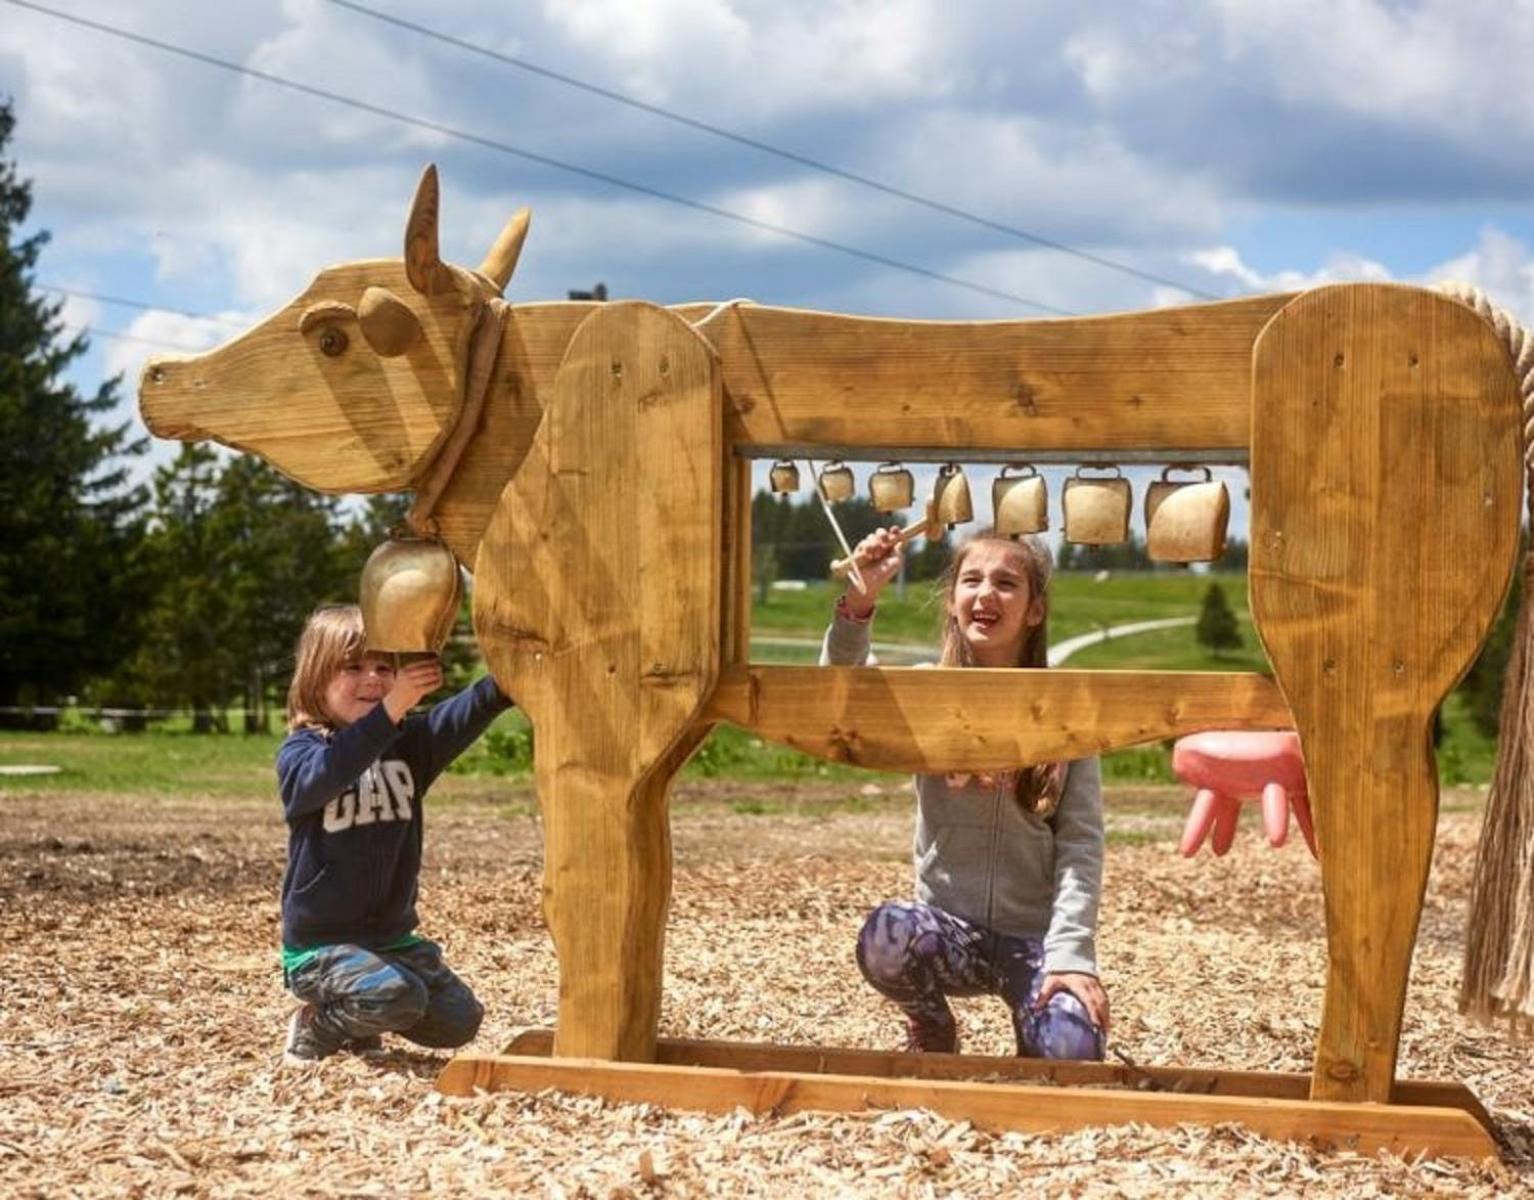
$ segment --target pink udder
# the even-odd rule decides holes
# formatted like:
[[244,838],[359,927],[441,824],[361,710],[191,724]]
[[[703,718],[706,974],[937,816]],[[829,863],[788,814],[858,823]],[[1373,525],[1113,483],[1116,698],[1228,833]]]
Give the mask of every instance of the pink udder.
[[1276,847],[1286,843],[1291,809],[1312,854],[1317,854],[1298,735],[1292,731],[1258,732],[1213,731],[1186,736],[1174,743],[1173,769],[1179,778],[1197,789],[1178,851],[1191,858],[1208,839],[1215,854],[1223,855],[1233,843],[1242,798],[1259,798],[1264,828],[1269,843]]

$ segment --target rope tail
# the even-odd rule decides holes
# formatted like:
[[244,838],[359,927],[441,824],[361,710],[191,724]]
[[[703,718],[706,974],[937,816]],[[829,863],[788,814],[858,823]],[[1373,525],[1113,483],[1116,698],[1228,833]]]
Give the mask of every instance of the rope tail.
[[[1485,1021],[1506,1018],[1514,1035],[1534,1035],[1534,679],[1534,620],[1529,609],[1534,587],[1534,549],[1525,552],[1523,591],[1500,706],[1497,759],[1477,852],[1459,1002],[1460,1012]],[[1495,307],[1481,290],[1465,284],[1445,283],[1438,289],[1472,308],[1492,325],[1510,352],[1520,384],[1523,407],[1527,503],[1534,526],[1534,338],[1507,312]]]

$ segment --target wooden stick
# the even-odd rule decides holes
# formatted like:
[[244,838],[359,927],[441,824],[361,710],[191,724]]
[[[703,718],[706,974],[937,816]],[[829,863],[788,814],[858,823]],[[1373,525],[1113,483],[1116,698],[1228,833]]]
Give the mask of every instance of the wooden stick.
[[[840,545],[850,562],[852,556],[852,551],[821,486],[820,474],[813,460],[807,459],[811,477],[814,483],[814,491]],[[850,568],[853,581],[859,591],[866,594],[868,589],[860,573],[853,564]]]
[[[941,523],[936,520],[934,503],[930,498],[926,503],[924,517],[906,526],[896,534],[898,544],[902,546],[919,535],[934,540],[941,536]],[[857,557],[849,550],[847,557],[835,560],[831,563],[830,570],[835,577],[842,577],[855,570]],[[860,590],[866,590],[859,581]]]

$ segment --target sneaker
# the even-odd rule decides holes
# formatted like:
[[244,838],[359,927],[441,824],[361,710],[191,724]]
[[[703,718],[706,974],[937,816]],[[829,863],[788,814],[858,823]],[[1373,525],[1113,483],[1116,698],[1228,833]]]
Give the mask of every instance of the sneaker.
[[351,1039],[344,1043],[342,1049],[355,1055],[365,1057],[381,1054],[385,1051],[381,1035],[374,1035]]
[[958,1037],[956,1025],[947,1028],[939,1027],[934,1028],[920,1023],[913,1019],[907,1017],[904,1053],[958,1053]]
[[316,1011],[313,1005],[306,1003],[295,1010],[290,1018],[286,1043],[283,1057],[286,1062],[294,1064],[312,1064],[329,1056],[333,1051],[325,1045],[314,1026]]

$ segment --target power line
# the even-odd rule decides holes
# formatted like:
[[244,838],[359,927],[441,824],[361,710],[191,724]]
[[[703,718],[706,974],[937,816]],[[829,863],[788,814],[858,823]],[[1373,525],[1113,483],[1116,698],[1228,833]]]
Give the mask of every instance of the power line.
[[101,329],[90,325],[74,325],[65,323],[62,328],[67,332],[83,335],[90,339],[99,337],[143,344],[186,353],[199,353],[206,347],[198,347],[112,330]]
[[42,290],[73,297],[91,300],[106,304],[151,312],[163,312],[192,319],[213,322],[244,328],[248,323],[225,317],[166,306],[161,304],[109,295],[47,283],[40,282],[35,285]]
[[55,10],[28,0],[6,0],[10,4],[118,38],[279,86],[284,88],[448,137],[671,203],[862,260],[1057,315],[1072,316],[1080,314],[1059,307],[858,248],[651,187],[429,120],[357,99],[83,17]]
[[1224,298],[1181,282],[1149,272],[904,189],[638,99],[531,62],[374,9],[353,0],[329,0],[332,4],[372,19],[621,104],[906,201],[955,218],[1149,282],[1169,286],[1203,299],[1219,300]]

